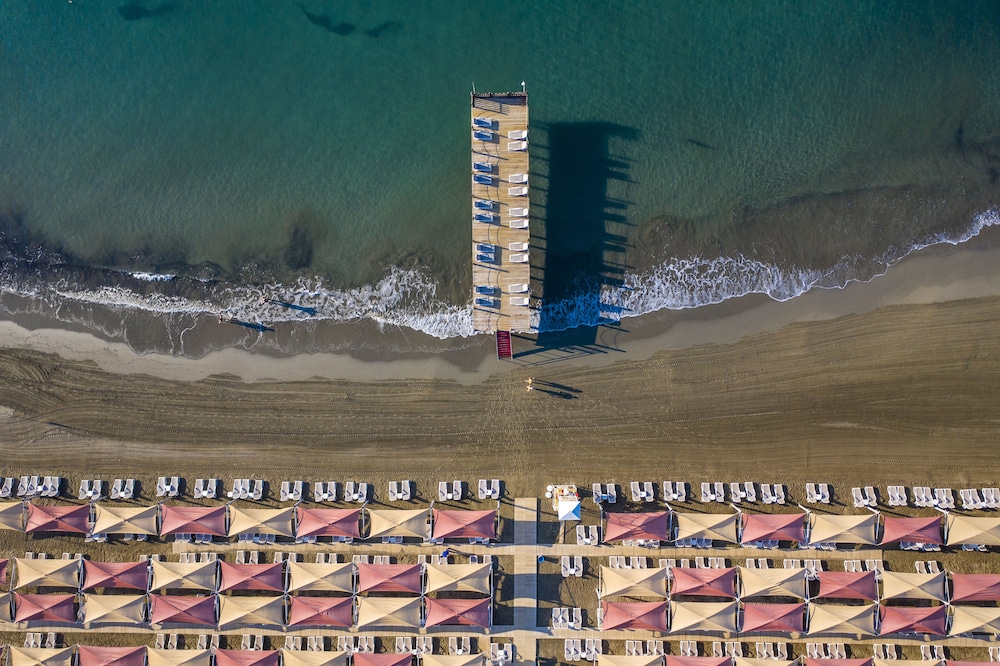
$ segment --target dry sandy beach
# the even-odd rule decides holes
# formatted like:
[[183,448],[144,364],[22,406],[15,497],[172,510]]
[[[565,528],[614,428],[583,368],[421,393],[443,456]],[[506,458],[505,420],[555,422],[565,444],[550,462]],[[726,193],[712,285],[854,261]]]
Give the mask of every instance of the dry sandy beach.
[[[734,478],[783,481],[796,488],[805,480],[959,484],[994,480],[1000,457],[996,442],[1000,306],[1000,234],[986,233],[964,246],[933,249],[908,258],[874,281],[831,291],[815,291],[783,304],[752,297],[709,308],[624,320],[621,327],[601,329],[589,345],[543,347],[518,339],[515,364],[496,363],[488,339],[464,350],[421,359],[365,361],[334,355],[274,359],[231,350],[195,361],[159,356],[137,356],[125,347],[78,333],[49,329],[29,331],[7,321],[0,329],[0,432],[4,471],[23,473],[163,474],[308,478],[416,479],[502,477],[513,495],[539,495],[548,482],[680,478],[693,482]],[[539,391],[525,391],[527,377],[535,377]]]

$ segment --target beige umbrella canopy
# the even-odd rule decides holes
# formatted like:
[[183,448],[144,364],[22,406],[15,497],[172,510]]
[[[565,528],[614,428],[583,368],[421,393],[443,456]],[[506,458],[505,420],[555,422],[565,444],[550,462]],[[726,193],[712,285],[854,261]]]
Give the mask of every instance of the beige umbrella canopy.
[[365,597],[358,599],[358,613],[357,625],[359,629],[370,627],[405,627],[418,628],[420,624],[420,617],[421,599],[417,597]]
[[284,624],[284,597],[236,596],[219,596],[219,629],[235,629],[245,627],[259,627],[278,628]]
[[964,634],[1000,634],[1000,607],[994,606],[957,606],[951,606],[953,611],[951,626],[948,632],[948,636],[956,636]]
[[878,516],[874,514],[854,515],[841,515],[810,513],[811,524],[810,539],[810,544],[825,543],[835,543],[865,545],[873,545],[877,543],[876,532],[878,521]]
[[425,594],[448,591],[474,592],[486,595],[491,595],[490,582],[491,565],[486,563],[478,564],[449,564],[445,565],[433,564],[426,565],[426,570]]
[[288,592],[307,591],[340,592],[349,594],[353,592],[353,565],[349,563],[303,563],[288,561],[287,565],[288,579]]
[[146,595],[107,595],[85,594],[81,606],[81,620],[85,627],[117,624],[135,626],[143,623],[146,604]]
[[641,598],[667,598],[666,568],[638,569],[614,569],[601,565],[600,572],[600,590],[601,596],[621,596]]
[[653,655],[637,656],[613,655],[599,654],[597,661],[598,666],[662,666],[664,657]]
[[210,666],[211,656],[211,651],[206,649],[190,649],[178,650],[147,648],[147,666]]
[[687,513],[675,513],[674,516],[677,527],[677,539],[701,538],[728,543],[738,544],[737,529],[739,513],[733,514],[709,514]]
[[[282,660],[283,666],[348,666],[348,657],[350,653],[338,651],[324,651],[282,650]],[[148,666],[155,666],[152,663]]]
[[10,645],[8,649],[11,659],[11,666],[71,666],[73,652],[71,647],[54,649],[46,648],[26,648]]
[[158,535],[157,522],[157,506],[139,507],[108,505],[95,505],[95,520],[92,530],[93,534],[143,534],[153,536]]
[[157,561],[151,561],[152,581],[149,591],[186,589],[216,591],[217,562],[188,563]]
[[791,597],[804,600],[807,596],[807,583],[805,569],[751,569],[740,567],[739,576],[741,591],[741,598],[768,597]]
[[14,579],[13,590],[28,587],[56,587],[78,589],[80,577],[80,560],[74,559],[69,560],[59,559],[31,559],[15,558]]
[[242,509],[229,505],[229,519],[228,536],[232,537],[244,533],[267,534],[291,538],[295,536],[292,524],[294,508],[272,509]]
[[671,632],[710,632],[733,633],[736,629],[738,603],[734,601],[721,603],[715,602],[710,603],[702,602],[682,602],[674,601],[671,605]]
[[858,636],[875,636],[875,622],[877,605],[853,606],[826,604],[810,604],[808,609],[809,619],[808,633],[812,635],[825,633],[836,634],[846,634]]
[[20,531],[24,531],[23,518],[23,514],[24,508],[22,502],[0,502],[0,529]]
[[881,597],[883,601],[893,599],[923,599],[946,602],[947,597],[945,573],[932,574],[904,573],[885,571],[882,575],[882,592]]
[[392,536],[425,539],[429,537],[428,518],[427,510],[373,510],[368,511],[370,527],[368,538],[378,538]]
[[1000,518],[990,517],[977,517],[965,516],[953,513],[949,513],[946,520],[947,538],[947,545],[980,544],[990,546],[1000,546]]

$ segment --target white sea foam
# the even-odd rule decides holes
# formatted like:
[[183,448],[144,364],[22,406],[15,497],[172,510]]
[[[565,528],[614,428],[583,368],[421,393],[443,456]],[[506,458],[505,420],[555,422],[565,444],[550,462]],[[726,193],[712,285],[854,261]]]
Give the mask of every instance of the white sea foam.
[[[225,313],[245,322],[273,324],[298,321],[347,321],[370,320],[382,327],[393,326],[412,329],[442,339],[473,336],[471,305],[448,305],[436,297],[436,281],[426,270],[393,268],[377,283],[350,289],[331,289],[319,279],[299,279],[294,285],[269,284],[262,287],[211,285],[198,289],[200,296],[193,298],[157,293],[140,293],[123,286],[77,289],[65,275],[54,285],[43,280],[19,279],[5,271],[0,289],[46,302],[59,317],[65,303],[92,305],[121,313],[121,327],[101,331],[110,337],[126,336],[127,322],[134,314],[144,313],[162,318],[166,327],[179,327],[170,337],[181,348],[180,332],[192,326],[192,317]],[[1000,224],[1000,212],[991,209],[978,215],[967,229],[958,233],[939,233],[912,244],[905,251],[891,250],[873,260],[849,256],[828,270],[788,269],[741,256],[706,259],[696,257],[668,260],[646,274],[625,274],[622,286],[602,286],[561,301],[544,303],[533,315],[533,326],[545,332],[618,321],[664,309],[676,310],[700,307],[751,294],[763,294],[782,302],[814,288],[841,288],[853,281],[872,279],[912,252],[937,244],[960,244],[978,235],[984,228]],[[130,273],[135,278],[149,282],[164,282],[178,278],[148,273]],[[308,312],[262,300],[266,297],[307,308]],[[76,312],[64,315],[67,320],[80,321]]]
[[137,279],[152,282],[168,281],[176,278],[177,275],[151,273],[145,272],[125,272],[129,275]]

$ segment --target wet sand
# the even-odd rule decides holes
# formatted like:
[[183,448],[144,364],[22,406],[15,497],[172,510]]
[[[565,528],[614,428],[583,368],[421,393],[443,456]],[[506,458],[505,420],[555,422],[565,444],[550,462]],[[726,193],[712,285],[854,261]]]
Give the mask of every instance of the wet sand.
[[[0,441],[4,442],[3,470],[9,473],[72,473],[83,468],[95,475],[261,476],[274,482],[283,478],[384,480],[501,477],[512,495],[541,495],[546,483],[652,479],[783,481],[794,489],[807,480],[824,480],[842,488],[857,481],[953,485],[993,480],[998,463],[996,397],[1000,384],[1000,282],[996,274],[998,249],[986,242],[977,247],[927,253],[900,264],[879,280],[778,303],[747,299],[715,308],[626,321],[620,329],[601,329],[592,343],[556,348],[519,340],[515,364],[498,363],[482,350],[466,349],[458,362],[446,354],[420,360],[364,362],[344,357],[261,358],[241,352],[224,352],[200,361],[126,355],[121,347],[75,333],[52,331],[21,332],[6,323],[0,356]],[[534,377],[537,391],[525,391],[526,378]]]

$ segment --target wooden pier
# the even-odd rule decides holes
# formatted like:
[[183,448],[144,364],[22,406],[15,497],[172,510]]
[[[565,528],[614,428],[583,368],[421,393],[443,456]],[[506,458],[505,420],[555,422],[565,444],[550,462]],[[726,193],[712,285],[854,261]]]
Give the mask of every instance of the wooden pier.
[[532,332],[532,307],[536,305],[531,293],[531,256],[529,218],[530,211],[528,141],[528,109],[527,94],[523,92],[505,93],[473,93],[471,100],[471,141],[473,300],[473,326],[476,331],[492,333],[499,331]]

